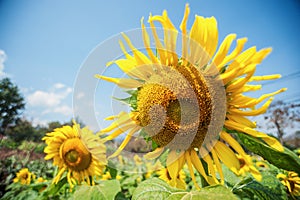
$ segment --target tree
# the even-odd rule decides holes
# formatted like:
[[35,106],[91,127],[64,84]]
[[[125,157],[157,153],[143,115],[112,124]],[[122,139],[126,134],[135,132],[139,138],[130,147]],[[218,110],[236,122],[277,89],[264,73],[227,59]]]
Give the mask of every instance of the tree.
[[290,103],[286,103],[282,101],[277,101],[270,106],[268,111],[265,116],[265,120],[267,120],[268,127],[271,128],[275,128],[277,132],[277,137],[282,144],[283,144],[283,137],[286,133],[286,128],[291,127],[289,128],[293,128],[295,123],[300,121],[300,112],[299,107],[300,109],[300,104]]
[[42,136],[38,137],[38,134],[34,126],[33,128],[32,123],[24,118],[21,118],[17,119],[15,124],[13,125],[15,126],[9,126],[6,131],[6,134],[16,142],[21,142],[25,140],[34,140],[41,139]]
[[5,131],[7,127],[15,123],[17,119],[19,119],[20,112],[25,108],[24,98],[23,97],[20,93],[18,87],[11,82],[9,78],[5,78],[1,80],[0,81],[0,134],[1,134],[5,135]]

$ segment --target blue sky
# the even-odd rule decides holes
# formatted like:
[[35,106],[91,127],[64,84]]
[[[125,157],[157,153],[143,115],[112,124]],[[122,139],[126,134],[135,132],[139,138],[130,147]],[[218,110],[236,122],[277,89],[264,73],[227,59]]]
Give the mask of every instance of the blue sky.
[[[289,90],[284,94],[276,95],[276,100],[299,100],[300,90],[298,86],[300,66],[299,52],[300,40],[300,2],[296,0],[285,1],[281,0],[254,0],[250,1],[232,0],[223,1],[213,0],[173,1],[169,0],[161,1],[156,0],[150,1],[101,1],[91,0],[87,1],[55,0],[29,0],[25,1],[13,0],[0,1],[0,61],[0,75],[10,77],[20,88],[27,101],[25,116],[36,123],[45,123],[56,120],[67,121],[73,116],[72,101],[73,87],[80,67],[91,51],[100,43],[115,34],[140,27],[140,19],[144,16],[146,20],[149,14],[160,14],[165,8],[175,26],[179,27],[183,14],[185,4],[189,3],[191,10],[188,26],[191,27],[195,13],[206,17],[215,16],[218,21],[220,42],[228,33],[237,33],[238,37],[248,37],[247,47],[255,45],[259,48],[272,47],[274,52],[256,69],[259,75],[265,74],[280,73],[284,77],[290,74],[299,73],[293,76],[289,76],[276,83],[273,82],[265,85],[265,91],[271,92],[285,86]],[[98,103],[96,114],[101,124],[101,118],[110,114],[110,110],[107,105],[110,101],[111,94],[107,94],[108,99]]]

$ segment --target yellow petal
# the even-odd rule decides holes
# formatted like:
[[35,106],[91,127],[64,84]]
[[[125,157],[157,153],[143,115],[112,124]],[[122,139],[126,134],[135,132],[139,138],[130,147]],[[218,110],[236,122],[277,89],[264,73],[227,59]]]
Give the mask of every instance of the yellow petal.
[[126,36],[123,32],[122,35],[127,43],[131,49],[134,55],[135,61],[136,59],[137,66],[148,65],[148,64],[152,64],[152,63],[147,56],[146,56],[141,52],[136,49],[133,45],[128,37],[129,36]]
[[117,117],[119,118],[111,124],[111,125],[106,128],[103,129],[99,132],[103,133],[106,133],[111,131],[120,126],[125,125],[132,122],[133,121],[129,114],[122,111],[122,112],[119,113]]
[[229,120],[236,121],[234,122],[240,123],[251,128],[256,128],[256,123],[253,122],[245,117],[237,115],[231,115],[229,112],[226,116]]
[[272,48],[266,48],[262,49],[254,55],[255,56],[251,59],[251,63],[255,63],[257,64],[261,63],[261,62],[272,50]]
[[194,184],[196,188],[196,189],[200,189],[200,188],[196,181],[193,168],[192,165],[190,154],[190,151],[186,151],[185,154],[185,159],[187,162],[188,167],[190,174],[191,177]]
[[235,172],[240,168],[239,160],[238,159],[233,151],[227,146],[223,143],[219,141],[215,144],[214,148],[218,156],[223,163],[230,169]]
[[150,74],[144,71],[143,66],[137,66],[136,62],[132,61],[133,60],[124,59],[120,59],[118,60],[109,62],[108,64],[107,62],[107,66],[112,65],[110,64],[116,63],[122,71],[126,73],[128,75],[132,77],[135,77],[139,79],[144,80],[148,78],[146,77]]
[[244,111],[237,109],[234,108],[229,110],[229,113],[233,114],[234,116],[234,114],[246,116],[254,116],[259,115],[265,113],[269,106],[273,100],[274,98],[272,97],[270,98],[269,98],[267,102],[261,107],[257,109],[249,110]]
[[145,28],[145,26],[143,22],[144,18],[141,19],[142,32],[144,44],[148,54],[150,57],[153,63],[159,63],[159,61],[152,51],[150,47],[150,39],[148,34]]
[[254,137],[260,138],[264,140],[267,144],[277,150],[283,152],[281,151],[285,151],[284,150],[283,146],[279,143],[279,141],[274,138],[267,135],[263,133],[257,131],[248,127],[246,127],[236,122],[234,122],[229,120],[225,120],[225,127],[231,130],[235,130],[246,133]]
[[171,178],[174,179],[176,179],[178,175],[179,171],[178,166],[178,157],[176,151],[173,151],[169,152],[166,163],[167,163],[167,169],[169,173]]
[[272,93],[262,95],[262,96],[257,99],[253,100],[248,102],[243,105],[239,106],[242,107],[252,107],[258,104],[267,98],[275,95],[285,91],[287,90],[287,88],[283,88],[281,89],[276,91]]
[[163,153],[164,149],[162,146],[161,148],[157,148],[153,151],[148,153],[145,155],[144,154],[144,158],[148,160],[152,160],[158,157]]
[[180,30],[182,31],[182,55],[183,59],[187,59],[187,52],[188,54],[187,49],[187,22],[190,11],[189,6],[190,5],[186,4],[185,9],[185,11],[183,19],[180,26]]
[[[207,163],[208,169],[213,179],[214,180],[212,180],[209,182],[214,183],[218,184],[219,182],[217,178],[216,177],[216,173],[215,171],[213,162],[210,156],[207,152],[201,153],[201,152],[205,151],[202,147],[200,150],[200,154],[204,155],[203,154],[206,156],[203,156],[203,160]],[[209,180],[209,176],[208,179]]]
[[142,84],[142,83],[138,81],[133,79],[117,78],[108,77],[96,74],[95,76],[96,78],[104,80],[110,82],[114,83],[120,87],[125,88],[137,88],[143,85]]
[[228,63],[237,57],[242,51],[246,42],[247,42],[247,38],[242,38],[237,40],[237,44],[235,48],[229,55],[225,57],[223,61],[219,64],[221,68],[222,67],[224,66]]
[[152,15],[150,14],[149,18],[148,22],[149,21],[153,36],[155,41],[155,45],[157,49],[160,59],[161,63],[164,65],[166,65],[167,55],[167,53],[160,40],[156,31],[156,28],[152,20],[150,19],[152,19]]
[[224,66],[220,66],[220,63],[223,62],[224,59],[226,55],[227,55],[233,41],[236,38],[236,34],[231,34],[227,35],[221,44],[216,54],[213,59],[213,61],[218,68],[219,69]]
[[193,165],[200,174],[204,177],[206,181],[208,181],[207,176],[204,169],[202,164],[195,150],[191,150],[191,160]]
[[108,159],[112,158],[120,154],[122,150],[123,150],[130,140],[132,136],[132,135],[141,129],[141,127],[137,126],[133,128],[127,135],[121,144],[118,148],[113,154],[108,157]]
[[211,150],[211,151],[213,158],[215,164],[217,168],[217,170],[219,173],[221,181],[221,184],[224,184],[224,176],[221,165],[219,161],[218,157],[213,147]]
[[229,134],[223,131],[222,131],[220,135],[221,138],[227,143],[238,153],[242,156],[245,156],[246,154],[245,152],[238,142]]
[[128,130],[137,126],[136,124],[132,123],[125,125],[119,128],[112,133],[107,136],[108,137],[103,138],[104,142],[105,141],[111,140],[115,138],[121,134],[126,132]]
[[249,81],[249,82],[254,81],[259,81],[272,80],[276,79],[281,78],[281,75],[279,74],[274,74],[272,75],[257,76],[255,76],[251,77]]

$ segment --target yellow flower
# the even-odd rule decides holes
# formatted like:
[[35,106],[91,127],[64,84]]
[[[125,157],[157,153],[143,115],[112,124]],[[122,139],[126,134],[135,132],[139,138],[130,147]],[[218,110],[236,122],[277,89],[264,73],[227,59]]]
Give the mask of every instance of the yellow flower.
[[253,176],[255,178],[258,180],[262,180],[260,179],[262,178],[260,173],[254,166],[252,162],[251,156],[247,155],[237,155],[240,165],[240,167],[238,171],[237,172],[238,175],[246,175],[247,172],[250,172]]
[[106,156],[106,148],[101,139],[94,135],[87,127],[80,130],[80,126],[74,122],[74,126],[64,126],[60,128],[55,129],[54,132],[49,133],[43,138],[47,145],[44,151],[47,155],[45,156],[45,160],[53,159],[53,164],[59,168],[59,172],[53,180],[53,183],[57,184],[66,170],[67,174],[67,178],[70,185],[72,188],[76,183],[80,183],[86,181],[88,185],[94,184],[93,176],[97,176],[101,175],[104,168],[107,163]]
[[163,168],[158,171],[157,172],[158,176],[159,174],[159,178],[167,182],[170,186],[185,190],[186,188],[185,178],[186,178],[185,174],[183,170],[180,170],[180,171],[175,179],[171,177],[170,173],[167,168]]
[[145,178],[147,179],[151,177],[152,173],[159,170],[163,168],[163,167],[158,159],[154,164],[151,162],[147,162],[146,164],[146,168],[147,172],[145,174]]
[[[161,16],[149,16],[149,21],[154,41],[150,41],[151,38],[146,29],[142,18],[141,23],[145,51],[139,51],[125,34],[122,34],[133,55],[129,54],[126,50],[124,44],[119,42],[126,58],[111,61],[108,65],[115,63],[130,78],[114,78],[98,75],[96,77],[116,84],[120,87],[131,90],[132,95],[137,101],[131,112],[121,112],[117,115],[108,117],[107,120],[115,120],[111,125],[100,132],[104,133],[111,133],[104,140],[111,140],[123,133],[128,131],[127,135],[117,150],[109,157],[116,157],[128,143],[133,135],[143,129],[158,147],[144,157],[151,159],[157,158],[164,152],[168,153],[166,164],[172,182],[176,180],[183,166],[187,164],[192,179],[197,187],[194,170],[200,173],[209,184],[224,183],[224,176],[222,171],[221,162],[237,174],[240,169],[240,163],[237,154],[243,157],[247,157],[243,149],[229,132],[236,131],[264,140],[269,146],[283,152],[283,147],[276,139],[256,130],[256,124],[246,117],[259,115],[265,112],[272,101],[273,96],[286,90],[281,89],[272,93],[265,94],[258,98],[247,97],[242,93],[258,90],[261,86],[252,83],[258,81],[277,79],[281,75],[253,76],[257,66],[271,51],[271,47],[257,51],[255,46],[243,51],[247,38],[237,39],[235,48],[230,47],[236,38],[235,34],[228,34],[218,48],[218,33],[217,22],[214,17],[206,18],[197,15],[190,31],[187,30],[187,22],[190,10],[187,4],[180,28],[182,33],[181,44],[178,39],[178,31],[169,18],[165,10]],[[158,31],[153,22],[159,22],[163,29],[163,41],[158,36]],[[208,165],[208,175],[205,171],[200,158]],[[261,107],[257,108],[256,106],[267,99]],[[181,55],[175,51],[181,46]],[[253,164],[248,162],[247,168]],[[219,172],[220,180],[216,179]],[[261,179],[260,174],[256,178]],[[154,48],[150,44],[155,44]]]
[[28,168],[24,168],[22,169],[16,174],[16,178],[13,179],[13,182],[19,182],[23,185],[29,185],[34,178],[35,180],[35,175],[28,170]]
[[121,180],[122,178],[122,176],[121,175],[117,175],[116,178],[117,180]]
[[40,177],[35,181],[38,183],[42,183],[48,181],[44,179],[45,178]]
[[300,178],[297,173],[293,172],[288,172],[288,175],[282,174],[278,174],[277,177],[281,182],[287,189],[289,194],[291,194],[293,196],[300,196]]
[[103,173],[101,180],[108,180],[112,178],[110,173],[108,170],[104,175]]
[[138,165],[142,165],[143,163],[142,159],[136,154],[134,157],[135,164]]
[[264,168],[269,168],[268,164],[265,162],[261,161],[257,161],[256,164],[257,167]]

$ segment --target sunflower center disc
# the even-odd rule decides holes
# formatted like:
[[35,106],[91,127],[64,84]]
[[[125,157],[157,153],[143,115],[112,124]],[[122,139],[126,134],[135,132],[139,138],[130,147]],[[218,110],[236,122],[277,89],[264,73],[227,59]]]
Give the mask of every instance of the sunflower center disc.
[[208,131],[208,125],[210,125],[212,109],[211,97],[206,80],[194,67],[187,68],[183,66],[178,66],[174,67],[166,67],[152,75],[139,90],[137,98],[137,111],[140,113],[137,119],[155,143],[162,147],[169,145],[169,147],[181,150],[191,148],[200,148]]
[[72,169],[78,171],[84,170],[88,168],[91,162],[91,155],[83,143],[79,138],[73,138],[65,141],[62,146],[61,152],[61,156],[65,162],[66,165]]

